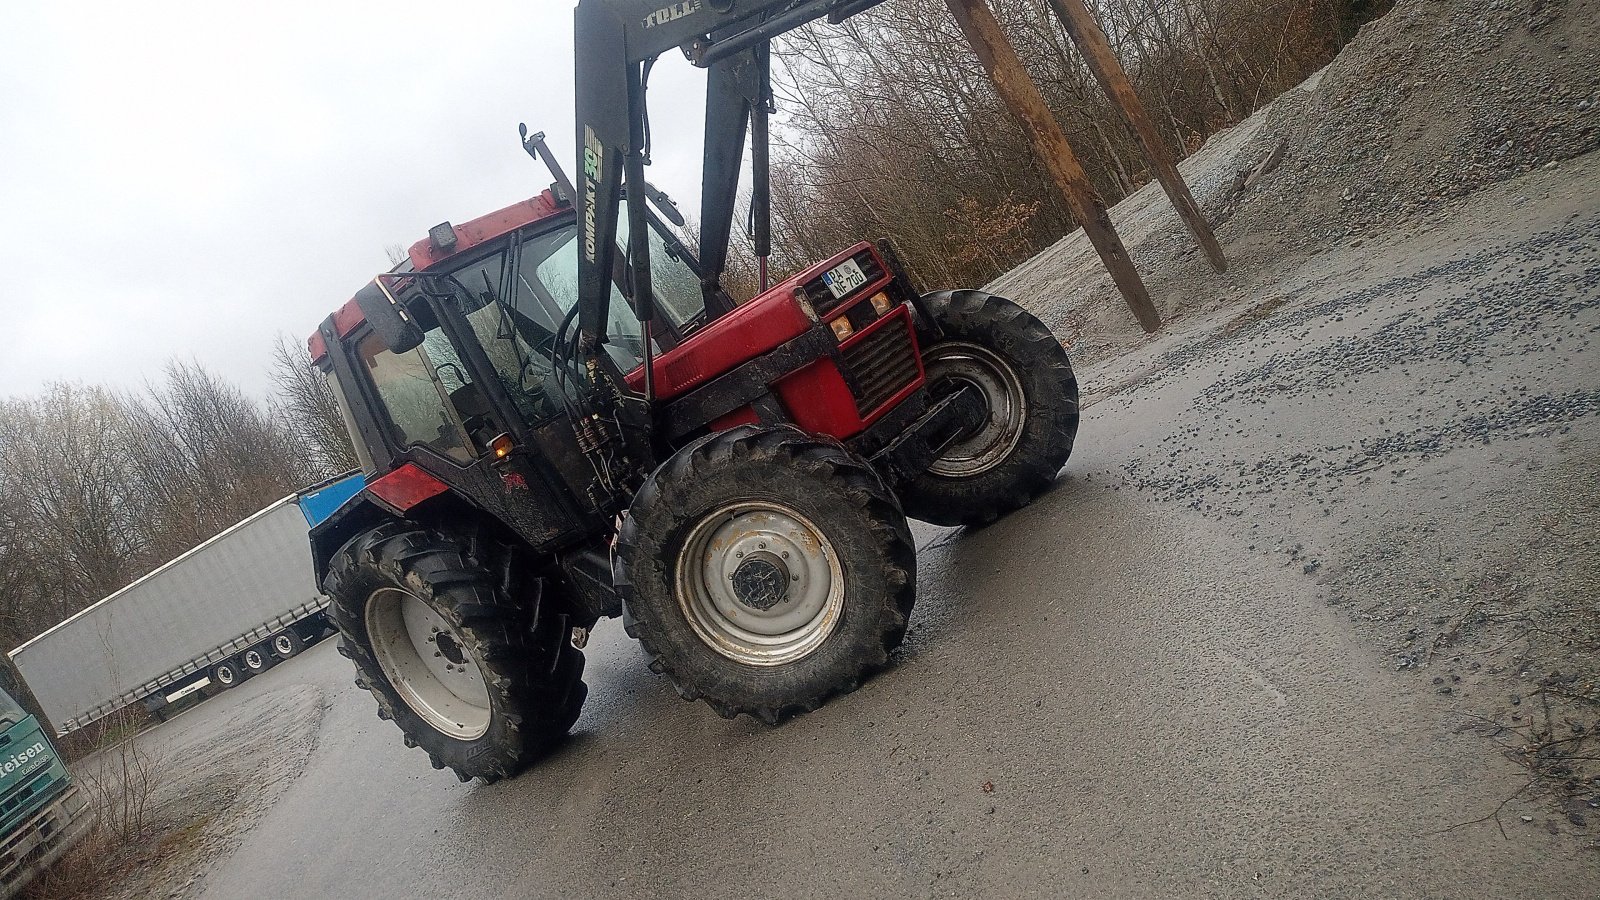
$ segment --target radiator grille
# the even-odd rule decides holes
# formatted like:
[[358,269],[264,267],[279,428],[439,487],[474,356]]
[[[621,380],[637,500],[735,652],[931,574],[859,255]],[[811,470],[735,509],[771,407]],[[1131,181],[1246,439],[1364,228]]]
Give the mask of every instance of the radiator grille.
[[914,345],[906,321],[896,318],[841,352],[845,364],[855,379],[857,406],[862,416],[870,415],[917,378],[918,368]]

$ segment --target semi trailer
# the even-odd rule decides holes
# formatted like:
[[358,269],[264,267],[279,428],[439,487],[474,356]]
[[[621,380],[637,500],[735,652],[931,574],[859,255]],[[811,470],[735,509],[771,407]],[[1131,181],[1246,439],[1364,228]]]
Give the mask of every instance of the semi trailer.
[[59,736],[80,729],[136,702],[160,719],[174,706],[206,691],[226,689],[298,652],[327,633],[326,599],[312,578],[308,531],[364,486],[361,474],[336,479],[279,500],[16,648],[9,657]]

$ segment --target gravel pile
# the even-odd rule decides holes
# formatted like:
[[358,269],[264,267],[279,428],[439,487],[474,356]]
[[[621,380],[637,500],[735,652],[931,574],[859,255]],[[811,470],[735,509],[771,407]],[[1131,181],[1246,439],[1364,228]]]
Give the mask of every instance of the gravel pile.
[[[1600,0],[1401,0],[1390,14],[1366,26],[1329,66],[1235,127],[1215,135],[1180,167],[1230,258],[1228,274],[1213,274],[1156,184],[1148,185],[1113,208],[1112,217],[1160,310],[1177,329],[1182,319],[1260,297],[1253,293],[1265,273],[1285,271],[1322,251],[1359,239],[1375,247],[1391,242],[1396,232],[1429,228],[1481,188],[1600,149]],[[1028,306],[1063,339],[1081,366],[1114,357],[1146,341],[1080,232],[1074,232],[988,287]]]
[[[1522,816],[1491,809],[1479,827],[1568,833],[1600,851],[1600,452],[1600,195],[1600,2],[1446,2],[1405,2],[1366,30],[1322,73],[1190,159],[1198,192],[1234,264],[1226,275],[1212,275],[1173,223],[1134,232],[1157,244],[1129,244],[1173,325],[1153,341],[1137,333],[1109,284],[1083,266],[1085,249],[1064,241],[1011,279],[1053,325],[1064,308],[1083,326],[1074,352],[1092,399],[1149,406],[1172,419],[1120,467],[1125,486],[1203,514],[1347,612],[1392,669],[1438,700],[1448,727],[1474,731],[1528,769],[1531,781],[1517,794],[1553,801]],[[1129,222],[1142,225],[1162,204],[1149,200]]]
[[1385,229],[1423,215],[1437,202],[1466,195],[1484,186],[1600,148],[1600,44],[1595,35],[1597,4],[1588,0],[1456,0],[1452,2],[1405,2],[1364,29],[1326,70],[1320,84],[1302,109],[1273,110],[1267,128],[1288,142],[1284,162],[1247,195],[1235,217],[1246,229],[1320,240]]

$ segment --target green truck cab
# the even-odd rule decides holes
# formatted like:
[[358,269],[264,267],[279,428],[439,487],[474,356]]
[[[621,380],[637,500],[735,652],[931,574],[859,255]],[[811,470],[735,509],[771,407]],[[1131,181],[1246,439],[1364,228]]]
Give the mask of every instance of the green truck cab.
[[40,723],[4,691],[0,691],[0,899],[12,896],[61,855],[87,831],[90,821],[87,798],[73,782]]

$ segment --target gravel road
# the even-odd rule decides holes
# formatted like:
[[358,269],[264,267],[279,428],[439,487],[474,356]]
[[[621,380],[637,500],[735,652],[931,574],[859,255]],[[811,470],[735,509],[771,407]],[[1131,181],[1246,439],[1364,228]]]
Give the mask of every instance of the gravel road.
[[1470,622],[1438,644],[1434,614],[1513,560],[1525,602],[1595,603],[1599,367],[1590,344],[1600,324],[1600,159],[1586,157],[1487,189],[1427,229],[1333,248],[1250,290],[1257,301],[1187,318],[1159,339],[1082,372],[1094,391],[1077,452],[1053,493],[987,530],[922,531],[921,598],[906,647],[891,670],[853,694],[778,728],[721,719],[677,697],[612,623],[590,643],[590,700],[573,739],[554,758],[508,783],[460,785],[405,747],[329,643],[146,735],[156,745],[213,732],[236,705],[316,695],[314,752],[273,773],[275,791],[239,802],[252,827],[192,885],[159,883],[177,896],[728,897],[912,896],[1585,897],[1600,883],[1600,782],[1548,790],[1497,734],[1463,725],[1512,713],[1511,691],[1549,676],[1532,661],[1466,656]]

